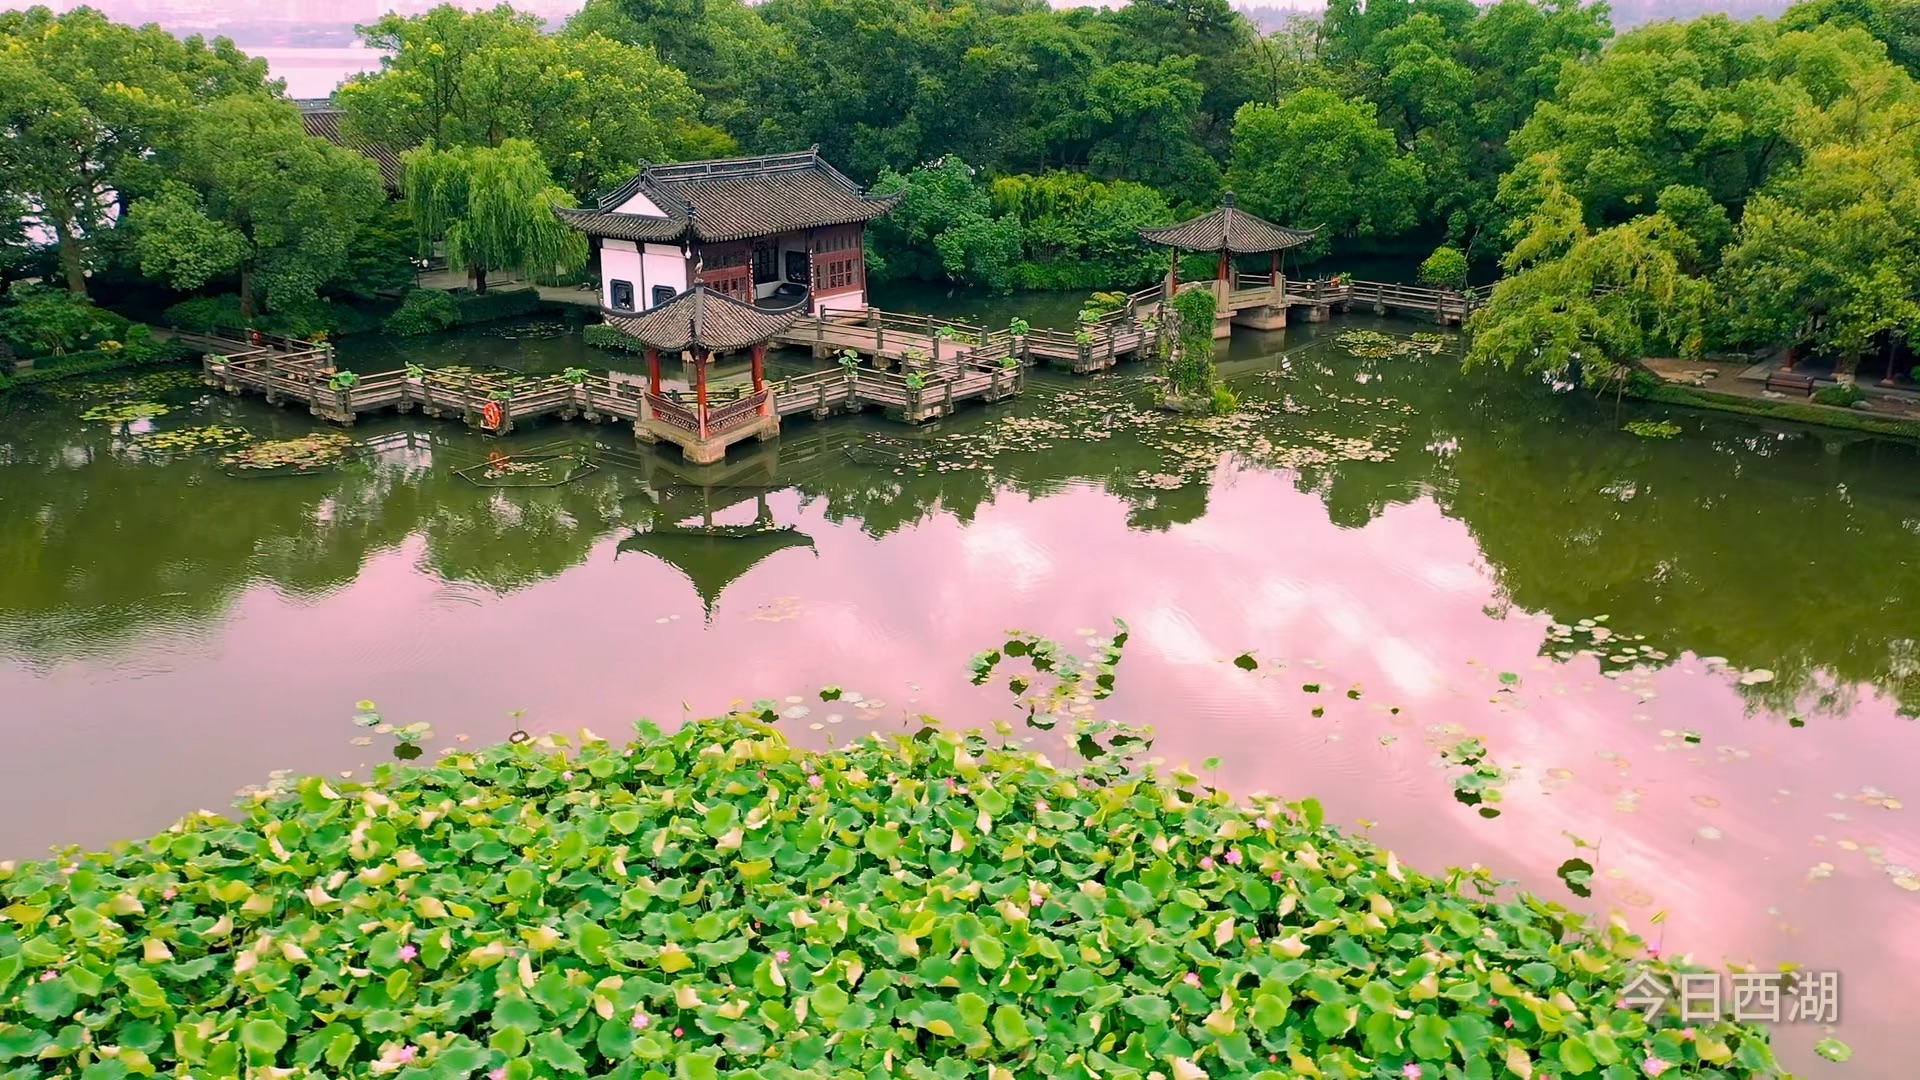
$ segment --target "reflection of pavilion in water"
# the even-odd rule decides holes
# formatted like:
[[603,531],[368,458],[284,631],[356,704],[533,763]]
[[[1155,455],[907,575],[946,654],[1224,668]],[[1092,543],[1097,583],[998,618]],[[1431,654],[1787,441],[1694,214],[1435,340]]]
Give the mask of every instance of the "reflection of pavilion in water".
[[[692,465],[657,454],[641,454],[635,463],[648,485],[642,516],[650,519],[617,544],[616,555],[645,552],[675,568],[694,586],[709,622],[722,591],[766,560],[787,549],[814,548],[814,538],[794,527],[777,524],[768,496],[791,485],[776,481],[780,456],[776,447],[768,446],[764,452],[729,458],[708,466]],[[752,505],[753,519],[745,523],[721,523],[714,520],[732,510]]]

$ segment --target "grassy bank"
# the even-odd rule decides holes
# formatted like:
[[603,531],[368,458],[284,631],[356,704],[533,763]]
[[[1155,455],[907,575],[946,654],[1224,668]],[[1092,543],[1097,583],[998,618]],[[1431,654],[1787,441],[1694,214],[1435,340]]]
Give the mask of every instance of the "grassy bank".
[[[569,1074],[656,1080],[865,1076],[950,1080],[1479,1076],[1732,1077],[1777,1073],[1763,1029],[1643,1017],[1618,1001],[1645,949],[1638,937],[1498,885],[1485,869],[1426,876],[1370,842],[1329,828],[1314,800],[1237,802],[1186,774],[1138,765],[1144,734],[1093,721],[1061,724],[1089,761],[1067,769],[994,736],[930,728],[818,752],[790,745],[767,702],[667,734],[643,723],[631,745],[547,738],[445,755],[430,767],[382,766],[367,784],[308,778],[247,801],[231,819],[205,814],[111,853],[63,852],[53,860],[0,867],[0,1068],[109,1078],[166,1071],[225,1078],[276,1067],[336,1075],[527,1080]],[[1006,651],[1046,659],[1046,678],[1092,670],[1024,637]],[[998,650],[976,661],[977,682],[991,676]]]
[[1874,415],[1860,410],[1819,405],[1804,401],[1748,397],[1659,381],[1655,376],[1650,381],[1636,379],[1632,389],[1635,396],[1656,402],[1795,421],[1821,426],[1908,438],[1920,438],[1920,422]]

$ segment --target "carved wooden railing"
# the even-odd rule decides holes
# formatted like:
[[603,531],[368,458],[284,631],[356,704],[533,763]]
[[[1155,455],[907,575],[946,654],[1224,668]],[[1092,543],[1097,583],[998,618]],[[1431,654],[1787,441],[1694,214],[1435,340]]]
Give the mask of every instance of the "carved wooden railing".
[[719,434],[753,420],[760,416],[769,399],[770,390],[763,389],[738,400],[716,407],[710,406],[706,413],[705,434],[710,435]]
[[664,396],[649,391],[644,394],[649,416],[698,436],[701,435],[701,424],[699,415],[693,410],[687,408]]

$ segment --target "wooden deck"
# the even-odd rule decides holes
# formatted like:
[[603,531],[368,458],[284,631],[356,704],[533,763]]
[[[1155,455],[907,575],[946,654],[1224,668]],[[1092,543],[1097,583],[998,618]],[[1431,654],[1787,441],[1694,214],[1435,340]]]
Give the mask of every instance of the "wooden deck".
[[[914,424],[950,414],[965,401],[1000,401],[1022,392],[1025,380],[1011,337],[948,352],[942,359],[903,354],[903,371],[836,367],[768,384],[757,392],[745,386],[710,386],[704,410],[690,391],[652,392],[643,379],[617,373],[555,375],[507,382],[481,375],[402,370],[344,377],[336,369],[332,346],[281,338],[252,339],[218,334],[181,335],[185,344],[204,351],[204,378],[231,393],[257,393],[273,404],[305,405],[314,416],[350,426],[361,413],[386,409],[455,418],[484,433],[507,434],[521,421],[547,416],[596,422],[629,421],[639,441],[676,443],[695,461],[715,461],[734,442],[777,435],[782,417],[805,413],[816,418],[873,407],[896,419]],[[488,423],[488,405],[498,405],[497,423]]]

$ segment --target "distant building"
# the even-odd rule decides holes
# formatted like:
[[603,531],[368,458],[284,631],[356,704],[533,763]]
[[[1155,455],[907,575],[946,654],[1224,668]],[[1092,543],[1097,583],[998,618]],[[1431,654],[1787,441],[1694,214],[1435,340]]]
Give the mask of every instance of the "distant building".
[[651,309],[697,283],[749,304],[778,307],[805,302],[810,312],[822,306],[857,307],[865,305],[864,230],[867,222],[888,212],[899,196],[874,197],[819,157],[817,148],[797,153],[652,166],[597,201],[597,207],[556,211],[563,221],[593,238],[599,257],[602,307],[615,313]]
[[381,179],[390,196],[397,196],[401,192],[402,166],[394,149],[385,145],[348,136],[345,126],[344,112],[336,107],[331,99],[295,99],[306,133],[359,153],[373,160],[378,167]]

